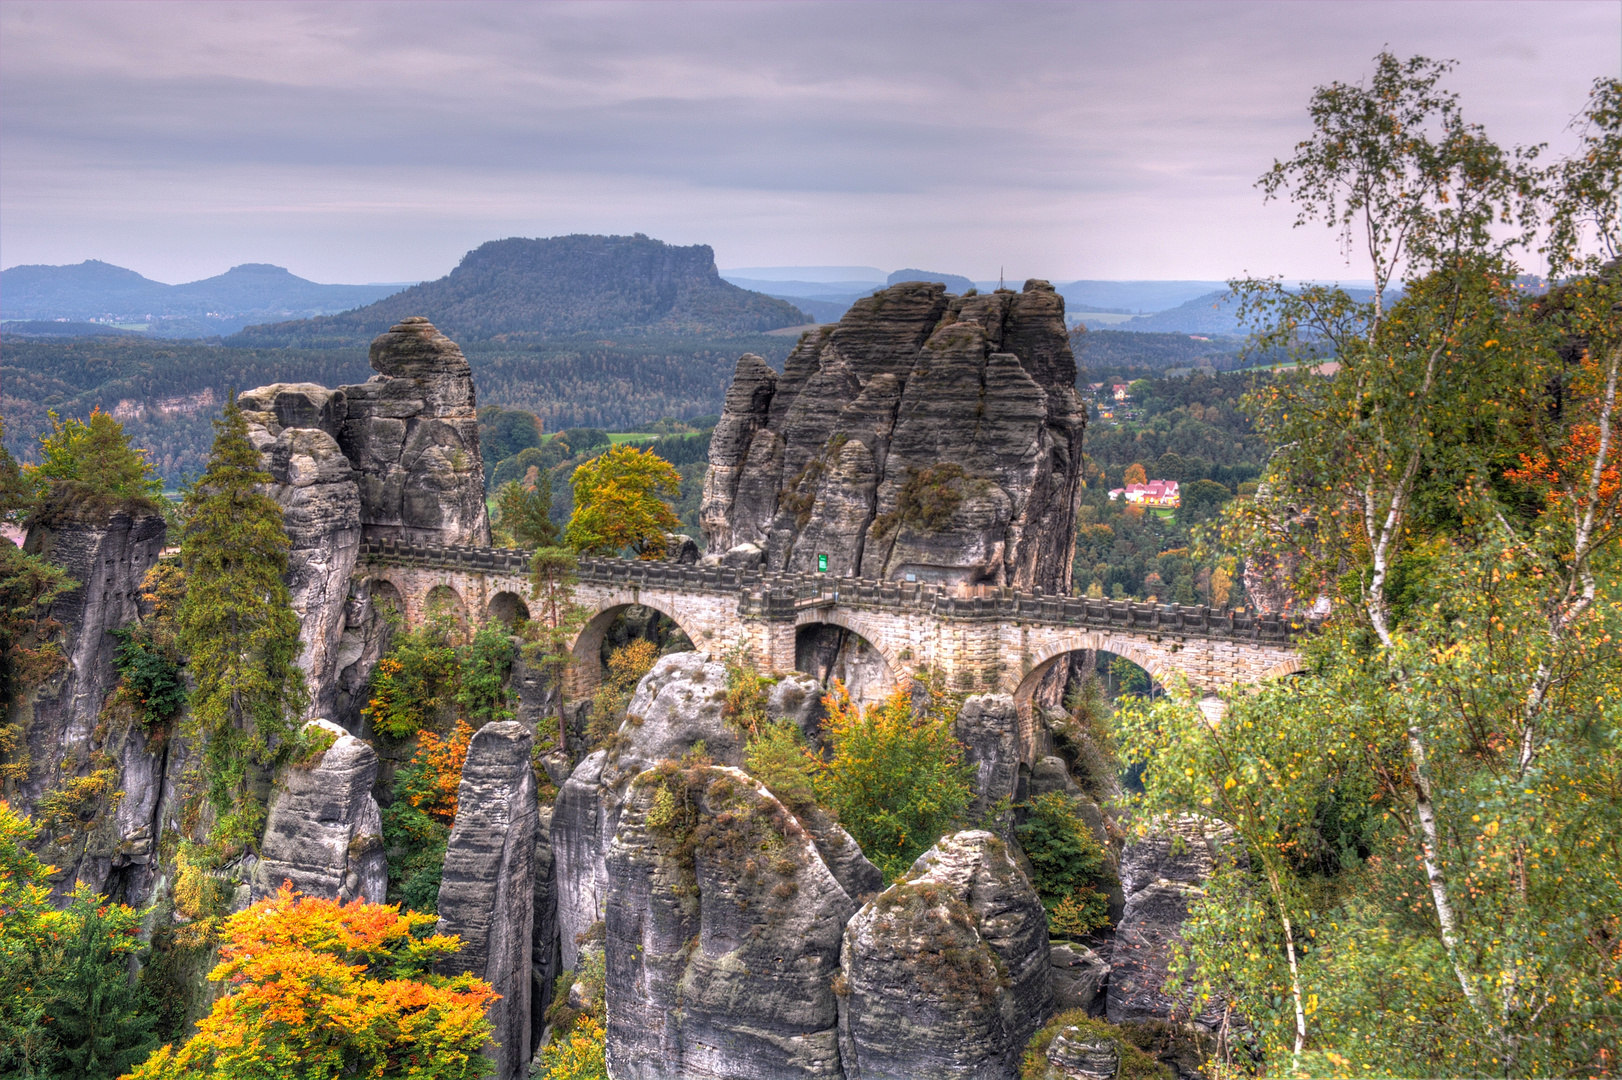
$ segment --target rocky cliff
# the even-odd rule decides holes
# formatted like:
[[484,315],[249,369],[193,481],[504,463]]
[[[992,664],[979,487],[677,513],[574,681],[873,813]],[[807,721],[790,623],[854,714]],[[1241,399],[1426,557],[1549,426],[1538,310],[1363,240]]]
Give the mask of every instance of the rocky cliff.
[[1045,281],[1031,280],[1022,290],[955,297],[938,284],[906,283],[856,302],[839,322],[804,335],[779,376],[755,355],[741,357],[713,441],[700,519],[711,557],[756,558],[773,570],[813,571],[826,555],[828,572],[841,575],[1060,589],[1069,587],[1085,416],[1074,390],[1076,371],[1065,328],[1063,299]]
[[380,651],[383,632],[367,597],[352,579],[363,540],[385,537],[438,545],[485,545],[490,543],[471,368],[459,348],[424,318],[411,316],[377,338],[370,348],[371,365],[379,374],[366,383],[331,389],[307,383],[269,385],[244,392],[237,398],[249,423],[249,437],[272,477],[270,493],[281,505],[290,542],[288,582],[303,645],[298,662],[305,672],[313,713],[352,722],[360,687]]
[[[12,763],[27,762],[15,790],[14,808],[43,819],[49,846],[42,854],[60,868],[59,887],[70,891],[76,878],[140,902],[149,888],[160,804],[165,794],[165,746],[151,747],[141,726],[125,716],[103,721],[104,704],[118,677],[114,662],[118,642],[113,632],[139,619],[141,583],[162,552],[166,534],[164,520],[155,508],[140,502],[74,502],[58,499],[35,516],[23,547],[60,565],[78,585],[55,600],[48,616],[61,626],[64,663],[40,685],[20,697],[12,717],[21,730],[22,756],[13,752]],[[41,799],[54,791],[59,803],[42,815]]]

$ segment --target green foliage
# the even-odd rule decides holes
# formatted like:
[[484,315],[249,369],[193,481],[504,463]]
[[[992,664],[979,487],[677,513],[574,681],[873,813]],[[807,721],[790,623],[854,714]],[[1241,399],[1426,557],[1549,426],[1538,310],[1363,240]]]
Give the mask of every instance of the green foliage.
[[144,1060],[156,1045],[154,1006],[141,986],[131,979],[130,957],[146,950],[139,937],[141,914],[124,905],[104,903],[88,886],[80,884],[63,914],[60,928],[42,960],[42,972],[50,972],[47,1012],[57,1049],[48,1057],[47,1075],[65,1080],[114,1080]]
[[39,464],[25,466],[24,474],[39,496],[36,512],[48,518],[63,514],[100,512],[119,504],[155,510],[163,488],[144,450],[132,448],[121,424],[110,415],[95,408],[86,421],[63,420],[54,412],[49,414],[51,430],[39,437]]
[[1072,1027],[1078,1028],[1081,1040],[1090,1042],[1107,1041],[1115,1044],[1121,1063],[1115,1080],[1174,1080],[1175,1072],[1138,1046],[1138,1042],[1147,1042],[1140,1024],[1114,1025],[1088,1015],[1085,1010],[1077,1009],[1058,1014],[1030,1039],[1021,1063],[1020,1080],[1063,1080],[1056,1070],[1050,1070],[1047,1055],[1050,1046],[1057,1036]]
[[424,764],[413,761],[396,772],[394,799],[382,812],[385,846],[388,854],[389,902],[402,905],[407,910],[432,914],[437,913],[437,902],[450,826],[413,804],[410,796],[422,793],[432,781]]
[[532,549],[556,545],[559,532],[551,519],[552,495],[550,475],[538,468],[528,486],[517,480],[506,483],[497,491],[492,526],[498,546]]
[[1032,882],[1047,911],[1051,930],[1069,936],[1082,936],[1107,925],[1108,899],[1101,887],[1108,883],[1110,875],[1103,848],[1079,816],[1072,798],[1059,792],[1048,792],[1021,806],[1026,812],[1026,821],[1015,828],[1018,838],[1035,871]]
[[388,653],[380,659],[372,674],[370,698],[361,715],[376,731],[398,741],[409,738],[424,727],[432,726],[457,693],[458,652],[450,637],[452,626],[444,620],[432,620],[419,629],[397,631],[391,640]]
[[765,724],[756,735],[747,740],[744,770],[764,785],[786,806],[795,811],[816,804],[816,761],[807,747],[804,735],[796,724],[787,719]]
[[946,832],[961,823],[972,798],[972,767],[966,764],[953,730],[957,702],[940,693],[929,693],[929,706],[916,713],[907,689],[899,689],[888,698],[863,710],[854,705],[839,683],[826,700],[828,714],[823,729],[832,756],[818,766],[815,787],[819,803],[832,811],[889,883],[907,871],[915,860]]
[[7,1076],[111,1080],[135,1065],[152,1049],[155,1009],[141,987],[131,981],[130,956],[146,951],[139,938],[140,914],[127,906],[102,902],[87,886],[80,885],[63,911],[50,905],[48,879],[50,872],[25,846],[37,839],[36,827],[0,802],[0,941],[0,1070]]
[[165,724],[185,706],[187,695],[179,658],[156,642],[137,625],[111,631],[118,642],[114,663],[124,686],[133,697],[144,727],[150,729]]
[[532,413],[521,410],[507,410],[493,405],[478,409],[478,420],[480,448],[487,483],[497,463],[513,456],[528,448],[539,447],[544,438],[540,420]]
[[573,475],[574,509],[567,531],[568,543],[583,555],[616,555],[627,549],[643,560],[663,557],[666,547],[665,534],[679,528],[680,522],[666,500],[680,496],[680,476],[670,464],[650,452],[623,444],[578,467]]
[[479,628],[465,646],[457,651],[457,684],[454,699],[461,713],[476,728],[488,722],[512,719],[515,714],[511,708],[506,687],[515,654],[515,645],[506,627],[496,622],[489,622]]
[[302,674],[296,666],[299,627],[284,580],[289,546],[280,506],[261,489],[271,481],[247,439],[247,423],[233,397],[216,427],[216,440],[207,470],[186,495],[187,521],[181,541],[181,562],[186,575],[186,593],[179,610],[179,637],[195,684],[187,734],[200,735],[210,797],[219,811],[234,814],[233,829],[238,835],[255,829],[259,811],[247,801],[248,769],[272,766],[306,703]]

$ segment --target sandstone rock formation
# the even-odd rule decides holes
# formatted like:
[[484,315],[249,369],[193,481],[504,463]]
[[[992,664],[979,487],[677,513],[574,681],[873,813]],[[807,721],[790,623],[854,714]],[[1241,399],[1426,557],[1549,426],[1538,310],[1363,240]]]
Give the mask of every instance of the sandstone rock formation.
[[1083,946],[1074,944],[1055,944],[1050,947],[1051,980],[1055,1012],[1062,1012],[1079,1008],[1094,1014],[1102,1014],[1110,965],[1094,951]]
[[[644,770],[662,761],[678,761],[702,743],[705,754],[719,765],[742,766],[745,739],[722,716],[727,684],[725,665],[705,652],[686,652],[662,657],[637,686],[612,750],[598,750],[582,760],[559,790],[550,833],[557,869],[558,917],[563,967],[576,967],[579,937],[605,914],[608,897],[607,852],[616,832],[631,781]],[[853,898],[875,891],[882,878],[846,832],[826,814],[809,808],[801,823],[836,878]],[[819,696],[813,694],[814,682],[797,673],[782,677],[767,699],[767,717],[791,720],[814,738],[821,716]]]
[[324,717],[336,714],[340,643],[345,627],[350,584],[361,544],[360,498],[354,472],[335,437],[346,409],[346,393],[312,384],[274,384],[240,394],[238,401],[249,423],[249,439],[260,452],[273,481],[269,493],[282,506],[284,526],[291,542],[287,579],[292,607],[299,618],[302,649],[296,661],[305,673],[311,711]]
[[95,770],[90,751],[97,749],[115,759],[118,778],[112,789],[124,792],[112,813],[99,813],[93,830],[70,830],[49,838],[52,846],[40,854],[62,869],[55,879],[61,889],[71,890],[78,877],[100,888],[113,888],[112,878],[129,878],[114,889],[139,904],[145,897],[156,852],[157,813],[164,789],[162,751],[153,755],[138,724],[121,726],[96,736],[104,700],[117,681],[114,659],[118,643],[112,632],[138,620],[141,582],[164,548],[165,524],[157,510],[140,503],[86,503],[64,498],[42,509],[31,523],[23,547],[60,565],[78,585],[53,601],[48,616],[62,626],[62,649],[66,662],[51,677],[18,700],[13,717],[23,732],[22,744],[11,756],[13,763],[25,755],[29,765],[13,796],[13,808],[30,815],[41,796]]
[[948,835],[918,859],[902,880],[862,907],[846,928],[840,961],[844,982],[840,1007],[841,1054],[847,1080],[911,1080],[918,1077],[1010,1080],[1017,1076],[1023,1046],[1052,1011],[1046,917],[1038,897],[1001,840],[986,831],[974,830]]
[[520,1080],[527,1075],[531,1041],[531,993],[535,922],[537,809],[534,776],[530,761],[533,733],[515,720],[488,723],[475,733],[468,750],[458,794],[458,812],[447,845],[438,903],[440,932],[460,935],[463,948],[446,964],[448,970],[468,971],[488,981],[501,997],[487,1012],[495,1028],[486,1052],[495,1063],[497,1080]]
[[1011,805],[1017,795],[1020,761],[1018,713],[1013,697],[1006,694],[985,694],[966,697],[959,710],[955,725],[956,738],[964,746],[966,762],[975,769],[974,799],[965,815],[970,820],[980,820],[1006,798]]
[[329,748],[312,761],[291,766],[280,774],[279,790],[271,801],[259,859],[253,873],[252,894],[254,901],[275,893],[285,881],[306,895],[347,901],[360,897],[377,904],[386,900],[387,876],[380,812],[371,792],[379,761],[372,747],[325,720],[313,720],[306,727],[325,731],[335,739]]
[[1056,1035],[1047,1051],[1048,1075],[1060,1080],[1115,1080],[1120,1068],[1120,1051],[1117,1043],[1107,1039],[1090,1038],[1073,1025]]
[[380,374],[363,384],[332,389],[306,383],[269,385],[242,393],[238,400],[249,423],[249,437],[273,478],[269,492],[281,505],[290,541],[288,583],[304,646],[297,661],[305,673],[313,713],[356,723],[360,690],[380,654],[386,633],[363,586],[355,593],[352,576],[363,540],[386,537],[440,545],[489,545],[490,535],[485,505],[471,370],[460,349],[423,318],[408,318],[371,343],[371,364]]
[[779,376],[753,354],[740,358],[712,444],[701,517],[711,558],[754,544],[771,570],[812,571],[823,554],[832,574],[1061,589],[1068,588],[1085,416],[1074,391],[1075,367],[1064,324],[1063,300],[1046,282],[1031,280],[1023,290],[953,298],[939,284],[905,283],[856,302],[837,324],[804,335]]
[[842,1076],[833,981],[838,972],[841,928],[856,909],[794,816],[760,784],[735,768],[707,766],[686,769],[669,762],[640,774],[631,785],[608,858],[610,885],[606,916],[608,1062],[611,1074],[624,1080],[755,1080]]
[[338,439],[359,475],[362,523],[368,537],[393,538],[431,544],[489,546],[490,534],[485,504],[474,391],[470,366],[458,347],[423,317],[408,317],[372,342],[369,362],[381,374],[358,386],[346,387],[347,409]]
[[[1182,817],[1154,824],[1153,832],[1126,847],[1121,859],[1120,877],[1127,900],[1113,940],[1107,998],[1107,1019],[1112,1023],[1169,1018],[1177,1003],[1160,991],[1167,974],[1170,947],[1177,941],[1191,901],[1200,896],[1233,834],[1230,826],[1210,819]],[[1221,1021],[1221,1003],[1213,1001],[1206,1014],[1192,1018],[1195,1025],[1211,1030]]]
[[544,1028],[544,1017],[551,1002],[555,980],[562,970],[557,914],[557,890],[556,867],[550,840],[550,828],[554,810],[551,806],[538,807],[534,862],[533,923],[531,942],[530,1036],[532,1052]]

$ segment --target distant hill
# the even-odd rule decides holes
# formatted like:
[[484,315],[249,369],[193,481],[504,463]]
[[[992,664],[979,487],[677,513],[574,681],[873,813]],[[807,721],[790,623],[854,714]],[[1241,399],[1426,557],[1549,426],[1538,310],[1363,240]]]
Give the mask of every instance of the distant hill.
[[793,304],[734,286],[720,278],[708,245],[677,247],[643,236],[574,235],[544,239],[512,238],[489,242],[468,253],[448,276],[409,288],[370,305],[338,315],[252,327],[228,339],[230,345],[324,347],[363,344],[406,316],[423,315],[458,342],[539,340],[584,333],[729,334],[759,332],[812,321]]
[[1151,313],[1164,311],[1204,296],[1214,291],[1226,291],[1226,283],[1221,281],[1185,281],[1179,280],[1135,281],[1079,280],[1064,284],[1057,284],[1056,289],[1065,298],[1068,310],[1072,313],[1083,310]]
[[242,264],[214,277],[179,285],[170,285],[148,279],[136,272],[94,259],[68,266],[22,265],[0,272],[0,316],[13,320],[102,320],[144,324],[157,336],[202,336],[233,332],[245,325],[291,316],[305,317],[341,311],[381,299],[400,288],[392,285],[325,285],[303,279],[280,267],[260,263]]
[[896,271],[888,275],[887,284],[893,285],[903,282],[919,281],[944,283],[949,293],[961,295],[975,286],[971,280],[962,276],[908,268]]
[[1111,329],[1130,332],[1183,333],[1243,336],[1246,332],[1236,317],[1238,302],[1228,297],[1228,289],[1224,288],[1199,296],[1171,309],[1117,323]]

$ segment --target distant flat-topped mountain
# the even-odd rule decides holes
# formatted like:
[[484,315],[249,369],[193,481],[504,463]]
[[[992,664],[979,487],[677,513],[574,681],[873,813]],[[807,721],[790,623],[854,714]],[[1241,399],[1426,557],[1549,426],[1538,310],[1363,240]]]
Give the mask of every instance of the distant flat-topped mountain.
[[153,331],[178,330],[189,336],[231,332],[243,326],[280,317],[317,315],[341,311],[381,299],[400,288],[395,285],[325,285],[303,279],[280,267],[259,263],[242,264],[214,277],[179,285],[170,285],[148,279],[136,272],[94,259],[67,266],[23,265],[0,272],[0,315],[9,320],[106,320],[149,325]]
[[413,287],[362,308],[334,316],[252,327],[231,338],[230,345],[336,346],[367,342],[407,316],[423,315],[455,341],[517,340],[575,334],[638,331],[733,334],[765,331],[810,321],[794,304],[739,288],[721,279],[708,245],[672,246],[640,234],[629,236],[576,235],[541,239],[513,238],[489,242],[468,253],[449,276]]

